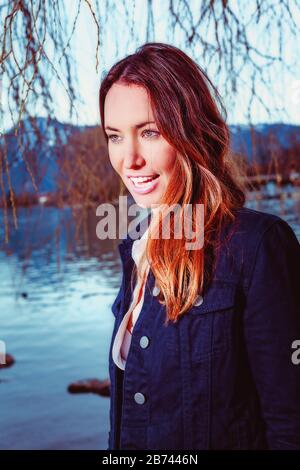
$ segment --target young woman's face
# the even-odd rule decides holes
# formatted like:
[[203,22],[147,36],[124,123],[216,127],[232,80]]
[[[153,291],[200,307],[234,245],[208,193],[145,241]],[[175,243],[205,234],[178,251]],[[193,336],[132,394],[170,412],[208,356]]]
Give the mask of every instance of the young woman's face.
[[137,204],[145,208],[160,204],[161,199],[167,187],[176,156],[176,151],[160,134],[155,123],[147,92],[144,88],[134,85],[129,86],[116,83],[110,89],[107,94],[104,107],[105,123],[105,131],[108,137],[108,148],[109,156],[112,166],[122,179]]

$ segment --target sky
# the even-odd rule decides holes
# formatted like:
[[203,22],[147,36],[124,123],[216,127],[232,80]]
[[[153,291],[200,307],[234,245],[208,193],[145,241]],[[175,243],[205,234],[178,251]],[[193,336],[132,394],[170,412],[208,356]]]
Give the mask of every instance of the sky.
[[[108,70],[116,61],[135,51],[137,47],[147,42],[146,31],[146,23],[147,19],[146,10],[147,0],[128,0],[126,4],[130,15],[134,15],[135,27],[134,32],[136,37],[131,38],[128,29],[128,21],[124,21],[125,15],[123,2],[117,1],[114,10],[109,12],[101,11],[101,22],[100,26],[102,33],[99,59],[100,65],[96,71],[96,27],[86,1],[82,1],[80,13],[75,31],[71,41],[71,45],[77,62],[76,77],[81,97],[80,103],[76,104],[76,115],[72,118],[71,123],[79,125],[94,125],[100,123],[98,100],[99,88],[103,72]],[[292,74],[284,73],[278,68],[273,67],[270,84],[271,94],[266,93],[263,87],[258,87],[258,93],[260,97],[272,110],[271,118],[267,115],[262,106],[257,102],[253,108],[252,122],[257,123],[286,122],[284,123],[300,124],[300,67]],[[226,80],[226,76],[218,76],[213,62],[206,70],[210,78],[217,86],[227,108],[229,124],[248,124],[246,111],[249,95],[250,80],[245,69],[244,76],[238,77],[237,84],[238,93],[232,97],[224,92],[222,85]],[[161,0],[153,0],[154,14],[155,36],[148,38],[148,41],[156,41],[169,43],[181,48],[202,66],[202,52],[200,48],[196,49],[197,58],[184,46],[182,34],[177,30],[175,40],[171,38],[169,25],[166,20],[168,16],[167,9],[169,2]],[[56,116],[61,122],[70,122],[68,98],[59,81],[53,74],[51,87],[55,102]],[[76,15],[77,2],[72,0],[65,0],[70,26]],[[296,49],[296,45],[292,40],[284,44],[284,54],[289,61]],[[261,45],[265,34],[256,27],[250,33],[251,39]],[[242,1],[237,3],[247,10],[257,2]],[[196,13],[199,2],[192,1],[191,5]],[[9,116],[6,112],[5,127],[10,127]],[[282,114],[274,111],[276,105],[283,109]],[[274,33],[273,41],[275,49],[277,39]],[[43,115],[43,110],[37,111],[38,115]],[[100,2],[100,8],[103,8],[104,2]],[[244,14],[242,9],[237,14]],[[133,11],[132,4],[136,6]],[[220,86],[216,83],[218,78]],[[214,34],[208,31],[208,35]]]

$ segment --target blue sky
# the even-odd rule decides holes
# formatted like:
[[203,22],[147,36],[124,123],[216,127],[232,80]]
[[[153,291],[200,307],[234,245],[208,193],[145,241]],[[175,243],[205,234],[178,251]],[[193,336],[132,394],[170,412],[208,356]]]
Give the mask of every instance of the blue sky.
[[[75,32],[71,43],[77,63],[76,78],[81,96],[81,102],[76,105],[77,115],[71,121],[75,124],[99,124],[98,92],[103,70],[107,70],[119,59],[135,51],[137,47],[147,41],[146,34],[146,0],[137,0],[135,14],[135,38],[131,40],[128,28],[128,22],[124,21],[125,12],[122,2],[116,2],[115,8],[106,15],[105,26],[101,25],[102,37],[99,57],[100,65],[96,71],[96,26],[93,20],[86,2],[82,2],[81,10]],[[280,68],[272,67],[269,92],[260,85],[257,90],[261,100],[265,101],[272,110],[271,120],[258,102],[254,104],[252,112],[252,119],[254,123],[283,121],[287,123],[300,124],[300,72],[299,68],[292,74],[282,72]],[[224,100],[228,113],[228,123],[233,124],[247,124],[246,108],[249,96],[250,81],[246,69],[238,78],[237,83],[238,93],[234,96],[225,93],[224,86],[227,76],[223,73],[217,75],[215,65],[213,62],[207,69],[208,75],[217,86]],[[168,3],[161,0],[154,0],[154,13],[155,37],[149,37],[149,41],[157,41],[169,43],[181,48],[205,69],[205,62],[200,47],[196,51],[197,58],[191,50],[187,50],[184,46],[182,34],[177,30],[175,36],[175,40],[171,38],[169,25],[166,20]],[[55,100],[56,116],[60,121],[69,122],[68,107],[68,98],[59,81],[53,76],[51,83],[51,87]],[[284,44],[284,54],[289,62],[295,60],[296,46],[295,42],[291,39]],[[266,40],[264,31],[256,27],[249,32],[249,37],[259,46]],[[238,3],[240,9],[237,14],[251,14],[250,8],[257,3],[242,0]],[[65,2],[70,24],[75,16],[77,6],[74,1],[68,0]],[[128,0],[127,5],[130,16],[133,12],[131,6],[134,2]],[[275,51],[277,39],[274,31],[272,42]],[[5,116],[5,127],[10,127],[9,123],[8,114]],[[190,2],[196,12],[199,2]],[[282,112],[275,112],[275,105],[281,108]],[[104,22],[105,10],[101,14],[101,21]],[[37,113],[43,116],[42,110],[38,111],[37,106]],[[212,35],[213,31],[208,31],[208,37]],[[102,8],[104,2],[100,2],[100,8]]]

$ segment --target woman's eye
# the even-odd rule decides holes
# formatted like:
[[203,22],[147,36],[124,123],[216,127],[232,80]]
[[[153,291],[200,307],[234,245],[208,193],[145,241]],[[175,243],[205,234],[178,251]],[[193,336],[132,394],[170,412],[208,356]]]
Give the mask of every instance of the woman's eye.
[[[144,134],[145,133],[150,133],[150,137],[155,137],[159,135],[159,132],[154,130],[148,130],[150,129],[146,130],[142,133]],[[149,137],[149,134],[148,135]]]
[[[159,132],[154,130],[147,129],[142,132],[142,135],[147,137],[148,138],[152,138],[157,137],[159,136]],[[120,141],[117,139],[121,137],[120,136],[114,134],[110,135],[109,134],[108,138],[111,142],[115,143],[119,143]]]
[[117,138],[120,136],[116,135],[109,135],[108,138],[110,140],[114,143],[115,143],[119,142],[115,139],[113,138]]

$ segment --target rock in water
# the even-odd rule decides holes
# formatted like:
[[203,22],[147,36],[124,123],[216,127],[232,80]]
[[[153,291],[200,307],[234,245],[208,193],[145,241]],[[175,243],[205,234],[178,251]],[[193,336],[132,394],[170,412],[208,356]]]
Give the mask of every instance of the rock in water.
[[13,356],[9,354],[5,354],[5,359],[3,364],[2,362],[4,361],[0,361],[0,369],[2,368],[6,368],[12,366],[15,362],[15,360]]
[[103,396],[110,396],[110,383],[109,379],[101,380],[103,381],[96,379],[89,379],[85,380],[82,380],[72,383],[68,386],[68,391],[71,393],[94,393]]

